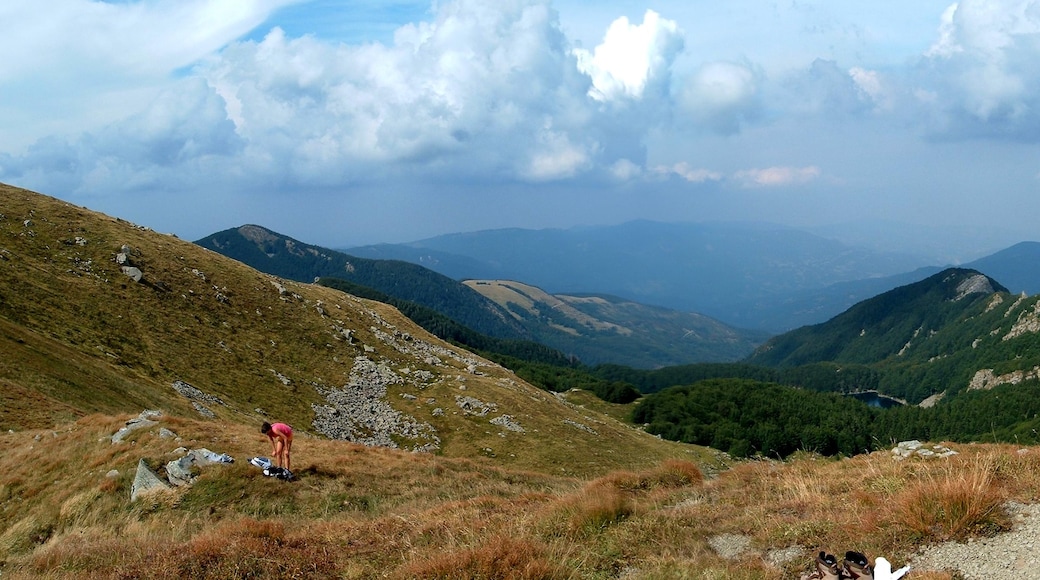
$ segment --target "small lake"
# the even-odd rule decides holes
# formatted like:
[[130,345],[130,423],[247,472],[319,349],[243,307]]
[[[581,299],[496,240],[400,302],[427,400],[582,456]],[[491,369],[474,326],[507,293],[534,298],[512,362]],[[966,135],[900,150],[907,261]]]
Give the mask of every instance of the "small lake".
[[866,403],[868,406],[885,409],[903,405],[901,402],[895,399],[890,398],[873,391],[856,393],[848,395]]

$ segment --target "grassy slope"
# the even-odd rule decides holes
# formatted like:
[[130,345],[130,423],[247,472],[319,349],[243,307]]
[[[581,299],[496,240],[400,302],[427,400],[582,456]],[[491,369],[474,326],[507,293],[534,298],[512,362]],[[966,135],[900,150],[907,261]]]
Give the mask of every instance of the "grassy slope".
[[[39,401],[30,406],[14,400],[0,412],[0,429],[42,427],[88,413],[137,413],[146,408],[160,408],[181,416],[196,416],[189,402],[171,388],[173,381],[183,380],[226,403],[206,405],[224,421],[260,424],[258,409],[305,432],[313,432],[314,404],[326,404],[316,387],[345,387],[356,359],[366,357],[394,371],[402,383],[389,386],[386,401],[400,411],[437,429],[445,456],[490,456],[498,463],[524,468],[586,474],[650,464],[666,457],[696,457],[701,451],[660,441],[636,429],[570,405],[517,379],[511,372],[458,349],[451,349],[384,304],[361,300],[325,287],[279,280],[190,243],[30,192],[3,186],[0,198],[0,343],[9,348],[0,366],[5,398]],[[139,284],[122,274],[114,258],[124,243],[132,248],[132,261],[145,272]],[[497,411],[482,418],[463,413],[454,403],[458,395],[496,404]],[[526,429],[524,433],[509,432],[487,422],[500,414],[509,414]],[[432,373],[428,381],[406,380],[418,370]],[[418,346],[443,349],[437,362]],[[574,424],[587,425],[597,433],[575,428]],[[350,330],[354,339],[346,340],[340,330]],[[33,407],[28,415],[16,409]]]
[[[795,578],[806,569],[814,551],[855,549],[902,564],[919,545],[1004,530],[1010,523],[999,507],[1005,499],[1034,502],[1040,494],[1040,452],[1008,446],[958,446],[961,454],[950,459],[893,461],[886,451],[835,461],[806,457],[785,463],[755,462],[739,465],[705,481],[693,463],[672,460],[634,471],[616,471],[592,480],[498,467],[483,459],[449,458],[305,437],[295,445],[296,482],[286,483],[263,477],[244,460],[267,449],[266,440],[250,425],[165,416],[159,422],[180,437],[162,440],[156,427],[135,433],[128,443],[113,445],[108,438],[129,418],[92,415],[52,429],[0,434],[0,517],[0,570],[5,578],[219,578],[264,576],[307,578],[615,578]],[[159,467],[178,456],[179,446],[226,452],[239,459],[233,464],[204,466],[194,486],[159,493],[132,504],[127,495],[140,457]],[[731,560],[719,555],[711,545],[728,534],[747,539],[747,550]],[[915,580],[951,580],[950,574],[915,570]],[[781,550],[794,555],[776,560]]]

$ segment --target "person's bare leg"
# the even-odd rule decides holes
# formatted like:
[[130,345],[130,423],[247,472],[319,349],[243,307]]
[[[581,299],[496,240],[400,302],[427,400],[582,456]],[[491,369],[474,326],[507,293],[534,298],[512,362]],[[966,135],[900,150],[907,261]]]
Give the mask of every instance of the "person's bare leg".
[[275,458],[277,462],[277,467],[285,467],[285,462],[284,458],[285,450],[285,443],[281,439],[277,439],[275,443]]

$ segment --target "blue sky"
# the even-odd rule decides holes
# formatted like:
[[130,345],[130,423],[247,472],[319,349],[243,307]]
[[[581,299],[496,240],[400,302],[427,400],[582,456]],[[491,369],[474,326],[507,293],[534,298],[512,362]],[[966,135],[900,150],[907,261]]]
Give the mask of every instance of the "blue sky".
[[189,239],[252,222],[309,242],[335,247],[367,243],[409,241],[443,233],[507,227],[543,228],[618,223],[636,218],[672,221],[759,220],[881,238],[893,235],[881,222],[982,250],[1033,238],[1040,209],[1040,0],[880,0],[868,3],[843,0],[688,2],[477,0],[398,1],[176,0],[120,1],[47,0],[0,5],[0,179]]

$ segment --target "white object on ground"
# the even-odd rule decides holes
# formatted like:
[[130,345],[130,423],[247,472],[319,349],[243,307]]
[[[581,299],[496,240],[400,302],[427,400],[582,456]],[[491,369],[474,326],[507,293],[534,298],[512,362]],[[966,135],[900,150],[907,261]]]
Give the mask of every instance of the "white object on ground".
[[906,566],[893,572],[891,565],[885,557],[877,557],[874,566],[874,580],[898,580],[904,576],[909,570],[911,566]]

